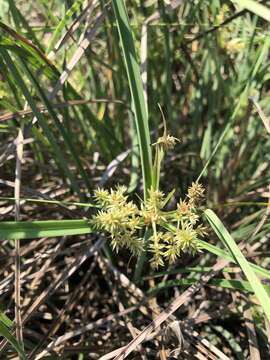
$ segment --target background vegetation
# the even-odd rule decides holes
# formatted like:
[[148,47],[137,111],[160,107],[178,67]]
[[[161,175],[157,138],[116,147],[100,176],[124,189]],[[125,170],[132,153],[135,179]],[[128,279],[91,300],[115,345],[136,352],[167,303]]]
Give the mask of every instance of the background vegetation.
[[[270,37],[269,32],[270,10],[266,1],[238,0],[233,1],[137,0],[88,1],[54,0],[22,1],[0,0],[0,210],[1,266],[0,359],[46,359],[171,359],[270,359],[269,241],[270,149],[269,56]],[[145,252],[137,258],[122,248],[117,254],[111,247],[107,234],[94,230],[89,220],[96,212],[93,195],[98,186],[113,190],[118,184],[127,186],[127,194],[139,208],[147,201],[150,187],[171,195],[166,206],[166,215],[175,209],[179,198],[184,199],[192,183],[198,181],[205,187],[205,200],[198,210],[209,233],[197,242],[202,250],[195,254],[183,253],[173,265],[168,263],[154,271],[149,264],[149,253]],[[174,148],[155,154],[156,144],[164,133],[163,111],[168,134],[178,139]],[[152,229],[143,229],[140,234],[147,249]]]

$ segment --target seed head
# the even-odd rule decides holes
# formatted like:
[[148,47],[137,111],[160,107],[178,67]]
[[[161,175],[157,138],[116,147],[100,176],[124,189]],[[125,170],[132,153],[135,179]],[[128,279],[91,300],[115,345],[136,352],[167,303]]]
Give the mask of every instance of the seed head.
[[157,142],[152,145],[160,146],[166,151],[174,148],[176,144],[176,142],[179,142],[180,140],[168,134],[164,134],[163,136],[158,138]]
[[196,182],[192,182],[191,188],[190,186],[188,190],[188,195],[187,195],[191,203],[194,203],[204,197],[204,189],[202,185],[200,183]]
[[148,190],[148,192],[149,196],[147,200],[146,207],[151,208],[151,207],[155,207],[160,209],[163,207],[165,194],[162,192],[158,190],[155,190],[152,188]]
[[197,234],[195,230],[189,225],[185,225],[185,227],[177,230],[175,236],[180,247],[183,251],[187,251],[192,244],[197,242]]
[[99,188],[94,191],[94,197],[96,201],[98,204],[99,205],[103,207],[108,205],[109,204],[109,200],[110,196],[109,191],[101,188]]

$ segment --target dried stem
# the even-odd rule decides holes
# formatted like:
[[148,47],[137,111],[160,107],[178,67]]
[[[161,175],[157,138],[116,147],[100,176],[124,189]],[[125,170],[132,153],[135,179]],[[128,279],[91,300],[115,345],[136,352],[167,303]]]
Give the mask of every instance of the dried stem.
[[[20,274],[21,271],[20,266],[20,241],[18,238],[15,242],[15,310],[16,332],[16,336],[19,343],[23,346],[23,337],[21,315],[21,297]],[[18,132],[16,152],[16,161],[15,184],[14,192],[15,202],[15,221],[20,221],[20,198],[21,176],[21,168],[23,156],[23,128],[20,128]]]

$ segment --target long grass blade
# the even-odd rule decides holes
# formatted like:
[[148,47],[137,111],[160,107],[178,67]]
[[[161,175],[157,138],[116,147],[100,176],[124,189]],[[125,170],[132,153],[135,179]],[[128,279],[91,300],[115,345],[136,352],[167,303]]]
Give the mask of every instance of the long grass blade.
[[259,301],[268,319],[270,320],[270,299],[266,291],[247,260],[223,224],[217,216],[212,210],[208,209],[204,212],[207,219],[211,226],[222,242],[227,248],[232,256],[239,265],[244,273],[248,281]]
[[42,88],[36,80],[33,74],[30,70],[26,63],[21,59],[21,64],[23,68],[29,79],[35,88],[41,99],[48,110],[48,112],[52,117],[65,142],[66,145],[69,150],[81,176],[89,189],[91,187],[88,174],[85,171],[75,148],[72,141],[71,134],[69,134],[64,126],[59,119],[48,98]]
[[27,357],[21,346],[16,339],[12,334],[6,325],[0,320],[0,334],[7,340],[20,356],[22,360],[27,360]]
[[[239,290],[243,290],[250,293],[254,293],[253,289],[248,281],[244,281],[233,279],[223,279],[215,278],[217,279],[213,279],[209,280],[208,285],[211,285],[215,287],[219,287],[227,289]],[[160,283],[152,289],[151,289],[150,293],[162,290],[168,288],[178,286],[184,286],[191,285],[197,282],[199,280],[195,278],[184,278],[186,279],[174,280],[168,280]],[[269,295],[270,293],[270,286],[268,285],[263,285],[264,289],[266,290]]]
[[61,168],[67,177],[70,181],[74,191],[79,195],[82,200],[80,188],[73,174],[68,167],[64,156],[61,149],[58,144],[48,125],[43,116],[38,110],[34,100],[31,95],[26,84],[25,83],[16,67],[11,58],[6,50],[0,48],[0,53],[3,57],[8,67],[12,73],[15,80],[18,86],[21,90],[30,106],[32,109],[35,116],[38,120],[55,153],[59,167]]
[[260,17],[270,22],[270,9],[256,1],[250,0],[231,0],[232,2],[237,4],[242,7],[246,9]]
[[62,31],[65,27],[67,23],[73,15],[75,13],[76,13],[82,4],[83,2],[83,0],[76,0],[72,5],[67,11],[63,18],[60,21],[56,27],[55,31],[54,32],[51,37],[47,50],[47,53],[50,53],[51,50],[53,50],[54,46],[56,43],[58,38],[61,34]]
[[20,222],[1,222],[0,231],[0,238],[9,240],[16,239],[28,239],[44,237],[53,237],[74,235],[78,235],[87,234],[92,232],[92,228],[87,220],[50,220],[46,221]]
[[[214,245],[202,240],[198,240],[198,242],[201,248],[206,250],[217,256],[222,257],[235,263],[237,263],[233,256],[228,253],[228,252],[221,249]],[[250,265],[255,272],[265,278],[270,279],[270,271],[262,267],[255,264],[249,262]]]
[[138,62],[134,44],[133,36],[131,30],[125,5],[123,0],[113,0],[112,2],[117,25],[124,57],[127,74],[128,75],[129,87],[131,94],[134,112],[140,150],[140,154],[143,177],[144,185],[144,196],[147,197],[147,190],[152,186],[152,155],[150,143],[150,138],[148,122],[148,117],[144,98],[142,82],[140,72],[140,67]]

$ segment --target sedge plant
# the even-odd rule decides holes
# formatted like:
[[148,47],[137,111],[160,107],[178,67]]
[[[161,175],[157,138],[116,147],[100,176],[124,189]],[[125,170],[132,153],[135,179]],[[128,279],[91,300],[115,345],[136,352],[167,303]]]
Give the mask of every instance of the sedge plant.
[[[268,92],[269,67],[265,65],[268,60],[269,40],[264,28],[265,24],[260,18],[270,22],[269,9],[261,3],[250,0],[232,1],[236,6],[222,5],[218,2],[202,2],[196,7],[187,1],[183,2],[180,27],[175,28],[153,26],[148,28],[149,39],[155,35],[155,41],[149,41],[149,106],[145,102],[133,34],[138,7],[128,4],[133,23],[131,31],[124,0],[112,0],[112,11],[108,13],[112,27],[106,26],[104,32],[108,38],[108,59],[93,52],[79,63],[72,75],[76,90],[67,82],[63,93],[66,100],[79,99],[82,88],[84,98],[93,94],[103,97],[107,96],[107,79],[114,78],[114,98],[121,98],[126,91],[126,79],[122,75],[126,70],[131,99],[130,121],[134,121],[134,144],[138,142],[139,156],[135,155],[136,163],[134,172],[138,174],[140,164],[142,169],[144,199],[135,202],[128,196],[129,190],[123,186],[107,189],[94,190],[96,213],[91,219],[8,222],[1,222],[0,237],[8,240],[78,235],[100,232],[105,233],[116,252],[124,248],[139,259],[136,267],[140,279],[143,267],[149,256],[152,269],[164,268],[161,273],[166,274],[166,264],[172,264],[185,253],[195,254],[201,249],[235,263],[241,268],[248,282],[240,281],[236,287],[235,279],[230,280],[231,289],[240,289],[245,284],[245,290],[254,293],[269,320],[269,297],[257,276],[270,279],[269,260],[265,259],[261,266],[246,260],[234,240],[262,241],[269,232],[269,226],[267,222],[256,236],[247,236],[247,229],[255,226],[259,215],[253,210],[268,204],[261,202],[229,204],[236,207],[233,214],[238,224],[231,236],[216,215],[208,209],[203,214],[227,250],[202,239],[206,231],[201,222],[201,206],[204,196],[204,190],[198,182],[191,183],[185,198],[177,200],[174,211],[168,211],[168,205],[173,196],[173,191],[165,194],[160,188],[161,165],[166,152],[174,147],[177,139],[168,134],[165,121],[163,135],[151,147],[148,116],[153,120],[150,126],[157,126],[157,121],[153,113],[153,105],[166,94],[168,120],[176,135],[183,139],[183,168],[188,168],[192,178],[196,178],[198,169],[204,166],[199,178],[208,176],[209,194],[222,206],[219,194],[225,195],[224,199],[241,197],[267,185],[269,181],[269,171],[261,172],[267,145],[260,125],[250,113],[244,114],[246,100],[256,89],[262,96],[261,105],[269,112]],[[10,10],[17,33],[5,24],[1,23],[0,65],[5,81],[1,82],[1,92],[10,86],[9,96],[0,99],[5,109],[11,111],[21,109],[25,100],[29,103],[30,109],[40,125],[32,129],[36,139],[37,155],[40,170],[45,163],[44,153],[51,154],[58,171],[81,201],[85,199],[82,182],[90,193],[93,184],[88,182],[84,157],[93,151],[100,151],[106,164],[113,160],[118,153],[125,150],[125,132],[118,131],[124,128],[125,113],[115,107],[109,118],[102,103],[90,110],[86,103],[75,108],[71,106],[61,111],[61,117],[55,114],[55,105],[44,90],[51,81],[56,82],[60,75],[57,65],[65,60],[65,51],[58,52],[58,44],[64,28],[68,28],[70,20],[80,11],[82,0],[77,0],[59,21],[49,8],[51,18],[55,24],[46,54],[57,52],[57,60],[44,54],[43,34],[27,26],[14,1],[9,0]],[[26,358],[23,349],[12,334],[12,322],[1,313],[0,331],[22,358]],[[163,63],[162,32],[166,35],[166,70]],[[40,110],[37,100],[47,109],[52,122]],[[185,188],[192,180],[188,177],[182,177],[181,185]],[[111,75],[100,77],[95,75],[102,72],[104,65]],[[186,150],[200,155],[190,161]],[[34,76],[42,68],[43,72],[38,84]],[[218,287],[224,285],[224,279],[215,279]],[[160,6],[166,16],[165,1],[160,1]],[[181,283],[190,284],[192,279],[187,276]],[[91,77],[84,76],[86,67],[90,69]],[[181,117],[184,121],[178,127],[179,108]],[[234,8],[235,21],[229,20]],[[133,189],[137,188],[139,180],[137,176]],[[81,149],[81,142],[85,143],[85,153]],[[172,76],[176,91],[171,87]],[[231,161],[227,161],[229,154],[233,154]],[[90,206],[76,202],[76,206]],[[46,201],[39,199],[29,199],[37,202]],[[215,208],[215,203],[209,203],[210,208]],[[155,152],[154,161],[151,154],[154,148]],[[120,40],[114,41],[118,32]],[[174,64],[182,64],[179,70]],[[92,58],[97,62],[93,68]],[[64,201],[55,202],[65,206]],[[95,137],[100,140],[97,147]],[[74,133],[82,135],[74,138]]]
[[[186,199],[179,199],[175,211],[166,211],[165,207],[172,197],[175,191],[172,191],[167,195],[158,189],[159,180],[156,180],[155,187],[148,188],[147,198],[138,205],[126,196],[127,188],[124,186],[119,186],[114,189],[107,190],[100,188],[94,191],[94,195],[96,204],[100,209],[93,217],[90,221],[91,225],[98,231],[104,231],[109,234],[112,247],[117,251],[122,248],[126,248],[134,255],[140,257],[145,251],[151,254],[150,258],[151,266],[155,269],[167,263],[173,263],[184,253],[188,253],[195,254],[200,248],[199,243],[199,239],[205,235],[206,231],[205,227],[200,223],[199,208],[200,203],[204,196],[204,189],[200,183],[194,182],[188,189]],[[172,149],[177,139],[168,134],[165,126],[163,137],[162,135],[155,144],[156,150],[155,163],[153,168],[160,170],[165,150]],[[140,236],[146,229],[150,229],[150,235],[147,242]],[[159,179],[158,175],[154,178]]]

